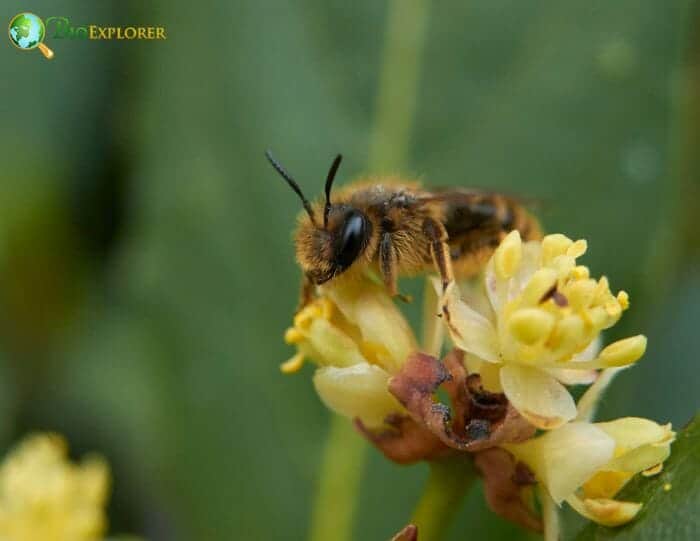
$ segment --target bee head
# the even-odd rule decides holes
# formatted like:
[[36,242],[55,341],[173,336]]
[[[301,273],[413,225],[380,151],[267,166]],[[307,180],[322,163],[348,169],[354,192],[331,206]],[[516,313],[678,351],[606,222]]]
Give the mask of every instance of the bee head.
[[320,285],[345,271],[362,255],[369,241],[372,230],[372,224],[365,214],[350,205],[342,204],[332,204],[330,200],[331,187],[343,156],[337,155],[330,168],[325,182],[325,200],[322,221],[318,220],[311,205],[305,197],[298,185],[285,169],[267,151],[266,155],[271,164],[297,194],[300,198],[307,215],[301,218],[296,236],[297,259],[302,269],[316,285]]

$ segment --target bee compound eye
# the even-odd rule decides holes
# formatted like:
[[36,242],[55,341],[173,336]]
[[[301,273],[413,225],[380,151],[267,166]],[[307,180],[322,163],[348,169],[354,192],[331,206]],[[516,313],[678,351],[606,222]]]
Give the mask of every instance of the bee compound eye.
[[363,248],[369,228],[366,217],[358,212],[351,212],[345,220],[340,236],[336,253],[336,263],[341,270],[343,270],[351,265],[355,260]]

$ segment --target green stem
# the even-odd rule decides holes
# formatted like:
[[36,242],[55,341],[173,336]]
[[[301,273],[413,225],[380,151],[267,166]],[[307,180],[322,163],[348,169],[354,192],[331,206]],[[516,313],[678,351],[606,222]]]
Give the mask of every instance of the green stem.
[[[391,0],[388,9],[385,39],[377,97],[377,107],[372,140],[369,151],[368,169],[372,172],[403,167],[408,152],[417,98],[417,91],[427,20],[429,0]],[[347,420],[334,415],[322,459],[320,484],[314,502],[311,520],[310,541],[349,541],[352,537],[353,516],[356,508],[361,476],[366,459],[367,446],[364,440],[356,434]]]
[[438,541],[443,538],[448,531],[468,488],[475,479],[475,475],[472,464],[463,457],[431,463],[430,475],[424,492],[415,509],[411,522],[418,527],[418,538],[422,541]]
[[326,541],[330,540],[347,541],[352,540],[352,523],[357,501],[357,497],[361,476],[366,459],[367,444],[356,432],[349,421],[342,417],[334,415],[331,421],[330,429],[323,453],[319,484],[315,499],[311,520],[310,541]]
[[427,24],[429,1],[425,0],[390,0],[389,5],[381,70],[377,95],[375,126],[369,154],[369,168],[372,173],[385,172],[397,172],[400,168],[405,166],[415,114],[419,79]]
[[560,541],[561,533],[559,518],[559,509],[549,494],[544,488],[540,486],[539,489],[540,500],[542,504],[542,511],[544,526],[544,541]]

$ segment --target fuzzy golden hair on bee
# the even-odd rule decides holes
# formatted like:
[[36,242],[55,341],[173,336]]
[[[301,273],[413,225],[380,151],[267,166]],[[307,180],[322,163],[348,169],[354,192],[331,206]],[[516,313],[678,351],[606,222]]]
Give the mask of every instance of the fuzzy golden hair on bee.
[[501,239],[513,229],[518,229],[525,240],[540,238],[541,232],[538,223],[517,200],[501,194],[458,188],[426,190],[417,182],[394,177],[368,177],[349,184],[332,194],[332,187],[343,156],[337,154],[326,176],[323,199],[310,204],[295,180],[267,151],[266,156],[274,168],[300,198],[304,211],[299,217],[295,234],[296,258],[304,274],[301,305],[310,300],[315,286],[343,277],[351,278],[358,273],[373,271],[381,276],[390,294],[398,296],[398,278],[435,270],[440,275],[444,288],[455,277],[468,277],[479,272]]

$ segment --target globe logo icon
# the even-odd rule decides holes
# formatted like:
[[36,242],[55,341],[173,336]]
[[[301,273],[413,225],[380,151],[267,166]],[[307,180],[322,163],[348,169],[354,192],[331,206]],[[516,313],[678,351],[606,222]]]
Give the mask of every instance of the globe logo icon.
[[45,36],[45,25],[41,18],[32,13],[25,12],[17,15],[12,18],[10,22],[8,32],[10,40],[14,46],[21,50],[30,50],[38,48],[47,59],[53,58],[54,54],[52,50],[43,43]]

